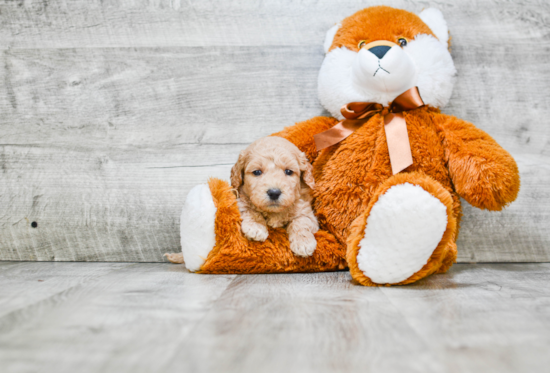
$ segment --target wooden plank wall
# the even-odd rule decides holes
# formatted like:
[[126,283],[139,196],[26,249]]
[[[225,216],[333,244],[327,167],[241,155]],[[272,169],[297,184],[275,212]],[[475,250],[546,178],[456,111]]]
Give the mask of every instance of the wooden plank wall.
[[[313,116],[326,114],[316,98],[316,77],[323,58],[322,43],[326,30],[340,19],[376,1],[356,0],[281,1],[81,0],[1,0],[0,5],[0,260],[75,261],[163,261],[162,252],[179,250],[179,213],[188,190],[211,176],[226,178],[241,148],[256,139]],[[550,260],[550,64],[550,4],[545,0],[519,1],[436,1],[388,0],[383,3],[417,12],[431,5],[443,10],[453,36],[452,54],[460,74],[451,103],[444,111],[470,121],[489,133],[515,156],[521,170],[522,188],[518,201],[501,213],[482,212],[466,204],[459,244],[460,262],[521,262]]]

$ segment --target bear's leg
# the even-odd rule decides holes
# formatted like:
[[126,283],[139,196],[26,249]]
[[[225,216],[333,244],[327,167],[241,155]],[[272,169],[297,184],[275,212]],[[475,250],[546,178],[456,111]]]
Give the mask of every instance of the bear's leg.
[[457,226],[453,206],[452,196],[440,183],[425,175],[416,173],[396,174],[380,186],[373,196],[365,212],[353,222],[348,240],[347,259],[352,277],[361,284],[369,286],[403,284],[411,283],[436,272],[446,272],[456,259],[456,246],[454,242]]
[[[345,257],[347,249],[328,232],[320,231],[316,233],[317,247],[311,257],[298,257],[291,251],[286,230],[281,228],[275,229],[269,228],[269,236],[265,242],[249,241],[241,234],[241,219],[235,195],[228,183],[217,179],[211,179],[208,184],[196,186],[190,191],[184,206],[181,219],[181,237],[183,260],[190,271],[204,273],[266,273],[289,272],[312,272],[338,270],[346,267]],[[174,262],[181,262],[180,258],[169,255],[168,259]]]

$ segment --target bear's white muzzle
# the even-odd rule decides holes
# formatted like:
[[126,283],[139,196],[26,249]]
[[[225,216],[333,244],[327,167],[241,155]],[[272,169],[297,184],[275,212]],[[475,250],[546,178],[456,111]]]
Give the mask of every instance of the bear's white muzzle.
[[[383,41],[377,41],[366,45],[358,53],[352,69],[353,83],[358,90],[364,90],[399,94],[416,85],[416,69],[414,63],[404,50],[394,43]],[[381,44],[387,47],[381,47],[389,50],[379,53]],[[377,46],[380,58],[373,52]],[[368,48],[372,45],[376,46]]]

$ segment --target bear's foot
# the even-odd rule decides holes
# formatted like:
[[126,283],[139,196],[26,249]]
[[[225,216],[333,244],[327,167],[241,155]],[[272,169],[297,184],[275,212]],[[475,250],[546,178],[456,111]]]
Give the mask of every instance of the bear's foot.
[[453,205],[451,194],[437,182],[425,175],[413,173],[397,174],[380,186],[373,196],[366,211],[353,222],[348,242],[347,259],[353,279],[364,285],[373,286],[411,283],[437,271],[446,271],[456,259],[456,246],[453,241],[456,229],[456,220],[452,209]]
[[320,231],[315,234],[316,247],[311,256],[303,257],[295,255],[291,250],[287,231],[282,228],[269,228],[267,237],[263,242],[248,240],[241,231],[241,219],[235,194],[227,182],[212,178],[207,185],[198,185],[189,192],[181,215],[181,234],[182,254],[167,254],[167,259],[175,263],[185,262],[186,267],[192,272],[227,274],[259,273],[306,272],[333,271],[346,268],[345,255],[347,249],[328,232]]

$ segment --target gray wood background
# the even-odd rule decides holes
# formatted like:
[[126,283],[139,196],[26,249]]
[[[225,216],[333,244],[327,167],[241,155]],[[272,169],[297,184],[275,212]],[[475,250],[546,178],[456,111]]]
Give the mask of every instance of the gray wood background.
[[[326,114],[316,98],[316,77],[323,58],[322,43],[326,29],[341,19],[375,1],[295,1],[65,0],[1,0],[0,5],[0,260],[73,261],[163,261],[162,252],[179,250],[179,213],[188,190],[211,176],[226,178],[241,148],[256,139],[313,116]],[[521,171],[522,187],[518,201],[501,213],[477,210],[465,203],[458,258],[463,262],[534,262],[550,260],[550,76],[550,4],[545,0],[518,1],[388,1],[384,3],[417,12],[430,5],[440,8],[446,17],[453,37],[452,54],[460,75],[450,104],[444,111],[470,121],[485,130],[514,155]]]

